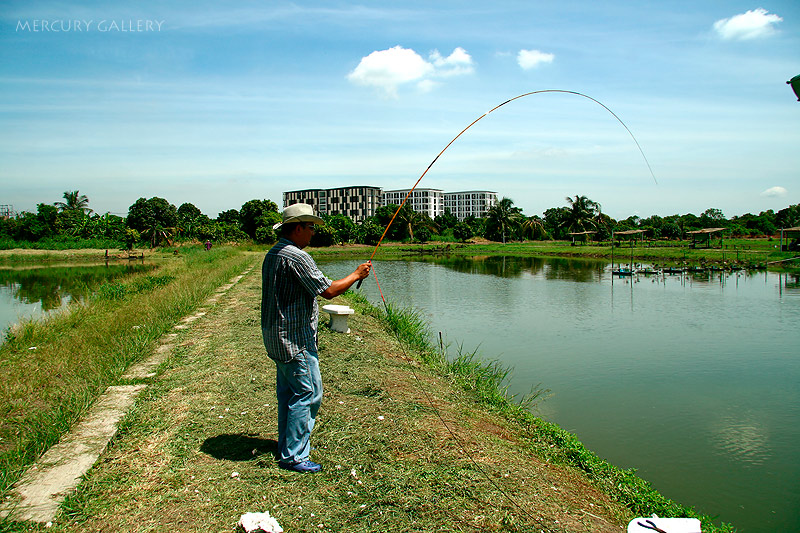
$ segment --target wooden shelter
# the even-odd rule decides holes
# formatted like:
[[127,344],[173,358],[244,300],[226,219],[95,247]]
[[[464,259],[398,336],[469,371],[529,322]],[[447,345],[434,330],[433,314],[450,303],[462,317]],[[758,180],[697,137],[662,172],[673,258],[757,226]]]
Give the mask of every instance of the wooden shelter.
[[572,232],[568,234],[572,237],[572,245],[575,245],[576,239],[581,242],[586,242],[589,240],[590,236],[597,233],[596,231],[585,231],[581,232]]
[[720,242],[720,247],[722,247],[724,238],[724,231],[728,228],[708,228],[704,229],[686,232],[692,236],[692,242],[689,247],[696,248],[699,241],[702,245],[704,241],[707,249],[711,247],[710,243],[713,236],[719,234]]
[[[780,250],[782,251],[797,250],[798,240],[800,240],[800,226],[796,227],[786,228],[780,229]],[[795,238],[794,242],[790,244],[789,241],[792,236],[796,237]],[[786,244],[784,244],[784,235],[786,235]]]
[[643,242],[645,230],[640,229],[638,230],[629,230],[614,232],[612,235],[612,246],[615,237],[620,245],[623,237],[628,240],[632,246],[634,241],[638,238]]

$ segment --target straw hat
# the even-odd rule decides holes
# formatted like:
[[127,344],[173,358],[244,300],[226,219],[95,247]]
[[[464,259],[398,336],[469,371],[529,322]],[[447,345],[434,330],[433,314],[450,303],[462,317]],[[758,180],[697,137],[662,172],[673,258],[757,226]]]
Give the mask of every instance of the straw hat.
[[282,222],[278,223],[273,226],[273,230],[277,230],[284,224],[299,222],[311,222],[318,225],[325,224],[323,220],[314,214],[313,206],[305,203],[296,203],[285,208],[282,214],[283,218]]

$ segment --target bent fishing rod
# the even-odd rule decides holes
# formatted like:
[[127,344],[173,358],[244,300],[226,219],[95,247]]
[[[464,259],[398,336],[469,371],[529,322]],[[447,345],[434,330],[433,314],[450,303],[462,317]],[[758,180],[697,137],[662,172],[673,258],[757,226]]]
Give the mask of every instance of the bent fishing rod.
[[[480,116],[473,121],[457,134],[435,157],[416,181],[399,206],[384,230],[368,261],[370,265],[383,240],[403,206],[424,177],[447,149],[467,131],[473,126],[487,116],[505,105],[528,96],[539,94],[552,93],[567,94],[581,97],[589,100],[600,106],[613,116],[625,129],[632,139],[645,162],[654,182],[658,183],[647,158],[637,139],[621,118],[602,102],[588,95],[575,91],[555,89],[544,89],[525,93],[509,99],[501,103]],[[360,288],[364,279],[358,281],[356,288]],[[381,290],[381,297],[386,306],[386,302]],[[377,276],[373,268],[373,274],[377,282]]]
[[[478,122],[496,110],[516,100],[536,94],[551,93],[569,94],[585,98],[599,105],[614,117],[625,129],[633,140],[646,164],[654,182],[658,183],[643,150],[632,132],[622,120],[609,108],[601,102],[587,95],[574,91],[550,89],[528,92],[507,100],[491,109],[473,121],[456,135],[436,156],[426,168],[406,195],[384,230],[373,251],[368,261],[370,265],[382,242],[400,211],[423,178],[447,149],[467,131]],[[515,507],[537,524],[537,529],[550,529],[543,520],[533,515],[529,510],[524,507],[490,476],[468,451],[461,439],[445,420],[435,405],[427,390],[421,386],[419,388],[443,425],[458,444],[465,455],[473,465],[485,478],[491,484]],[[378,281],[376,272],[373,267],[372,271],[384,306],[388,314],[390,309]],[[395,331],[398,342],[405,355],[405,346],[400,337],[399,332]],[[421,383],[412,364],[410,368],[417,383]],[[357,288],[361,286],[363,279],[358,281]]]

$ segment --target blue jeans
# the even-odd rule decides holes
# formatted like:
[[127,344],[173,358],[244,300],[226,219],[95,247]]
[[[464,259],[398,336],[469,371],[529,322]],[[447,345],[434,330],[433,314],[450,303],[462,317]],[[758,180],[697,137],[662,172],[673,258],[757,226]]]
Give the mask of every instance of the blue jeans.
[[315,424],[315,420],[322,401],[323,389],[317,352],[305,350],[289,363],[276,362],[277,371],[276,388],[278,407],[278,458],[280,462],[292,464],[308,460],[310,451],[310,436]]

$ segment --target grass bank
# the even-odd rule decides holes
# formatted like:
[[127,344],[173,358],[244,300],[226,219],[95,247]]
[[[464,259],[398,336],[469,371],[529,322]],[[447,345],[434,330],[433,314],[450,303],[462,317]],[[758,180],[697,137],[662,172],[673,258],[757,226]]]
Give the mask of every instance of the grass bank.
[[635,516],[649,516],[655,513],[659,516],[697,518],[701,520],[704,532],[733,531],[732,526],[725,524],[714,524],[714,517],[699,513],[692,508],[664,497],[647,482],[635,475],[634,469],[621,469],[602,459],[582,444],[575,435],[534,415],[532,410],[543,391],[535,390],[528,396],[521,398],[510,397],[504,384],[511,370],[493,361],[481,360],[474,351],[465,353],[459,349],[456,357],[448,359],[442,347],[433,347],[429,341],[430,335],[424,320],[413,310],[396,308],[390,304],[384,309],[377,309],[359,295],[348,293],[348,299],[364,312],[376,316],[426,365],[472,396],[475,402],[514,424],[519,432],[517,436],[525,448],[550,464],[566,465],[580,469],[609,496],[626,507]]
[[0,265],[5,266],[48,263],[73,262],[100,262],[106,260],[123,260],[147,258],[160,255],[160,250],[142,249],[124,250],[114,247],[110,248],[55,249],[28,249],[24,248],[0,249]]
[[127,367],[151,352],[157,339],[180,318],[190,312],[215,288],[240,271],[244,262],[253,260],[233,249],[221,248],[207,252],[198,247],[181,249],[180,253],[153,257],[160,266],[157,270],[101,285],[95,295],[84,303],[70,306],[67,311],[41,320],[24,322],[10,330],[0,349],[0,372],[4,376],[0,385],[0,489],[3,493],[19,476],[22,470],[57,440],[87,409],[98,395],[117,380]]
[[[429,343],[425,324],[415,313],[396,308],[378,309],[353,294],[342,296],[336,303],[350,303],[358,312],[350,318],[351,335],[342,335],[321,327],[319,345],[325,397],[312,442],[312,458],[324,464],[322,473],[304,476],[278,469],[274,457],[276,448],[275,369],[263,350],[259,327],[260,277],[256,269],[199,319],[180,332],[158,378],[144,391],[100,462],[88,474],[77,492],[68,499],[50,531],[232,531],[243,512],[269,511],[288,532],[370,532],[555,531],[620,531],[634,515],[652,512],[691,516],[691,510],[663,498],[631,472],[615,469],[586,450],[573,436],[533,416],[506,397],[502,385],[507,369],[465,353],[450,363]],[[29,524],[5,523],[0,531],[31,531],[39,528]],[[706,520],[704,531],[725,531]]]

